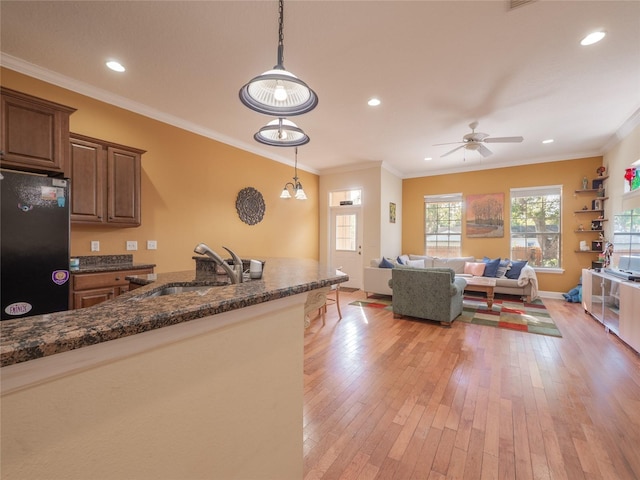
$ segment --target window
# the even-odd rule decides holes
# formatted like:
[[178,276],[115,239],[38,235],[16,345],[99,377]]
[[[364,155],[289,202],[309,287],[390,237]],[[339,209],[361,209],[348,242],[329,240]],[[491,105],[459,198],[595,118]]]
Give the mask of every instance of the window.
[[[612,266],[626,269],[630,269],[627,258],[640,256],[640,208],[635,209],[628,210],[614,216],[613,237],[614,252],[612,262]],[[621,259],[626,260],[621,263]]]
[[331,207],[345,205],[361,205],[361,192],[360,188],[355,190],[338,191],[330,192],[330,197],[329,206]]
[[510,226],[511,244],[511,260],[527,260],[531,266],[542,268],[561,268],[561,199],[562,191],[561,186],[547,186],[516,189],[511,189],[511,222]]
[[444,257],[455,257],[461,255],[461,236],[463,201],[462,193],[426,196],[424,197],[425,207],[425,255]]
[[346,251],[355,252],[356,248],[357,218],[356,214],[342,214],[338,213],[335,217],[335,249],[338,251]]

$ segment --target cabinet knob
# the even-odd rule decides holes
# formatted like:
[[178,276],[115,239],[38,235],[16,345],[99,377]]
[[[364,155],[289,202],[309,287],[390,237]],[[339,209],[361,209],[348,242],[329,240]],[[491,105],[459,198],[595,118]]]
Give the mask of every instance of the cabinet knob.
[[116,277],[115,280],[118,281],[120,280],[120,277]]

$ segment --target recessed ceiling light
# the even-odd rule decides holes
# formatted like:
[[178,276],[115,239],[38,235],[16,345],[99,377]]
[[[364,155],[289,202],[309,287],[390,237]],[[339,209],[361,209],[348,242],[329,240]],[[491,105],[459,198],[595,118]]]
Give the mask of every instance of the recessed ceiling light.
[[554,142],[554,139],[546,139],[541,142],[544,144],[549,144]]
[[371,106],[378,106],[382,103],[381,102],[378,98],[372,98],[368,101],[368,105]]
[[605,37],[606,33],[603,31],[597,31],[589,34],[581,40],[580,44],[584,46],[586,46],[594,44],[600,41]]
[[108,61],[107,63],[106,61],[106,66],[112,70],[118,72],[124,72],[125,70],[124,66],[118,62],[116,61]]
[[425,161],[429,161],[432,160],[432,157],[425,157],[424,159]]

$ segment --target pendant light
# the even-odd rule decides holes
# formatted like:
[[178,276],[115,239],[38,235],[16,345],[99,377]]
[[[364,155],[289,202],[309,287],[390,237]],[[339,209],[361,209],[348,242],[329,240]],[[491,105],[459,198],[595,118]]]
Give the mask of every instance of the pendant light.
[[[284,198],[287,199],[292,198],[292,194],[293,192],[293,197],[300,200],[306,200],[307,198],[302,186],[297,175],[297,152],[298,150],[296,146],[295,151],[295,156],[294,173],[293,182],[287,182],[284,187],[280,196],[280,198]],[[290,186],[292,192],[290,192],[289,189]]]
[[270,122],[259,130],[254,136],[255,140],[266,145],[288,147],[304,145],[310,141],[310,138],[294,123],[286,119],[280,118]]
[[314,109],[319,101],[314,91],[309,88],[307,84],[285,69],[283,63],[283,53],[284,49],[283,40],[283,0],[279,0],[279,36],[277,54],[277,63],[274,68],[254,78],[241,88],[239,95],[240,99],[244,105],[257,112],[278,117],[294,116],[306,113]]

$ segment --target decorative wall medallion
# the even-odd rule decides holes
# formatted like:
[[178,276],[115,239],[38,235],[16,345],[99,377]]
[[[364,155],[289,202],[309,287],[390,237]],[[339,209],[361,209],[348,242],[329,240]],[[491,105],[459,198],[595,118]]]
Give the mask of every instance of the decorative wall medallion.
[[241,220],[250,225],[254,225],[258,223],[263,219],[265,212],[265,204],[263,196],[259,191],[252,187],[247,187],[239,191],[236,202],[236,209]]

